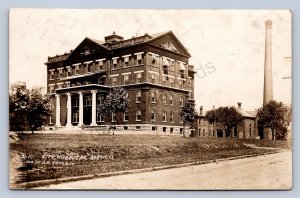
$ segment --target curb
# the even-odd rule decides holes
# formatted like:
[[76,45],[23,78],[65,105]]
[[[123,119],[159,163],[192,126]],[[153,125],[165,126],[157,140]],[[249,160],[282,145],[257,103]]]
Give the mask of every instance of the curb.
[[148,172],[161,170],[174,168],[178,168],[191,166],[198,165],[213,163],[217,163],[222,161],[226,161],[240,159],[254,157],[278,153],[281,151],[271,151],[261,154],[255,154],[238,156],[226,158],[217,159],[200,161],[195,162],[187,163],[172,165],[163,166],[148,168],[137,169],[122,171],[103,173],[93,175],[89,175],[70,177],[54,179],[43,180],[30,182],[23,183],[19,183],[19,189],[27,189],[39,187],[46,186],[53,184],[57,184],[61,183],[77,181],[82,180],[86,180],[98,178],[108,177],[122,175],[138,173]]

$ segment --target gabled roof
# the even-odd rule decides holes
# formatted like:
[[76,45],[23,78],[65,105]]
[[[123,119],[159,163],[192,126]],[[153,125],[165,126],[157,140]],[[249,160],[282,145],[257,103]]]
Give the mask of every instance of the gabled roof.
[[190,53],[188,51],[185,47],[179,40],[172,31],[165,31],[167,32],[155,33],[157,34],[152,34],[151,37],[154,37],[150,39],[146,42],[150,43],[163,37],[168,35],[168,34],[174,38],[175,40],[179,45],[184,52],[187,56],[191,57]]
[[244,117],[256,118],[257,111],[255,114],[255,111],[247,111],[237,107],[233,107]]

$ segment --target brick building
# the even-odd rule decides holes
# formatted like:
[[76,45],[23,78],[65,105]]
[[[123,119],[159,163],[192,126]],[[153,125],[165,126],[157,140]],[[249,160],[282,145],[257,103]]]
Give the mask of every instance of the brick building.
[[[94,127],[94,129],[107,128],[111,119],[116,125],[117,129],[126,130],[159,131],[168,134],[181,134],[182,130],[182,122],[179,116],[179,112],[181,107],[185,102],[190,101],[194,102],[194,70],[193,66],[188,64],[189,58],[191,57],[188,51],[171,31],[152,35],[146,34],[142,36],[134,37],[125,40],[120,36],[114,33],[104,38],[104,42],[89,38],[86,38],[73,50],[62,55],[57,55],[53,57],[48,57],[47,66],[47,91],[53,98],[53,113],[47,121],[47,127],[51,129],[68,129],[81,127],[88,128]],[[131,101],[128,113],[120,115],[112,115],[112,118],[103,118],[97,111],[97,107],[105,98],[112,86],[123,86],[127,91]]]
[[[243,116],[243,122],[236,127],[232,129],[231,138],[248,139],[255,139],[259,138],[259,134],[257,124],[257,111],[247,111],[243,109],[242,110],[241,103],[238,103],[238,106],[234,108]],[[198,134],[195,136],[204,137],[211,137],[222,138],[226,138],[226,135],[225,130],[220,127],[216,124],[209,123],[205,118],[205,116],[203,116],[203,107],[201,107],[200,110],[200,115],[198,121]]]

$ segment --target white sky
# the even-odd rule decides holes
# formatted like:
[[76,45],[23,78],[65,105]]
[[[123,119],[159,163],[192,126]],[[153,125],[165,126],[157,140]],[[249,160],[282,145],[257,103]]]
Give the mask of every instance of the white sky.
[[[127,39],[135,35],[152,34],[171,30],[189,51],[192,56],[189,63],[194,65],[197,72],[195,83],[195,97],[197,108],[202,105],[206,111],[214,106],[235,106],[237,102],[242,102],[243,109],[252,110],[262,105],[263,89],[264,48],[265,30],[265,20],[269,19],[273,21],[272,37],[273,47],[273,81],[274,99],[291,105],[291,79],[282,79],[282,77],[291,75],[291,62],[283,57],[291,57],[291,13],[286,10],[274,10],[270,11],[258,10],[133,10],[120,10],[56,9],[14,9],[10,11],[9,44],[9,73],[10,83],[25,81],[28,87],[39,86],[46,86],[46,68],[44,64],[49,56],[60,54],[75,48],[86,36],[103,41],[105,36],[110,35],[113,31]],[[214,70],[205,68],[206,66],[215,68]]]

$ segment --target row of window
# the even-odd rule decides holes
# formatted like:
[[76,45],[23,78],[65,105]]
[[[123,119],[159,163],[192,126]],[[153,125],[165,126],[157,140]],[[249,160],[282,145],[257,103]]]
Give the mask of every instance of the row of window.
[[[169,105],[174,105],[174,101],[173,96],[174,95],[162,94],[162,104],[167,105],[169,100]],[[84,96],[83,99],[83,105],[86,106],[91,106],[92,104],[91,96]],[[142,93],[141,91],[137,91],[136,94],[136,103],[141,103],[142,101]],[[157,93],[155,92],[151,92],[151,103],[156,103],[157,101]],[[104,101],[104,96],[102,95],[98,95],[97,98],[96,104],[99,105]],[[76,97],[72,100],[73,106],[74,107],[78,107],[79,105],[79,99],[80,98]],[[179,105],[182,107],[184,104],[184,99],[183,97],[179,97]]]
[[[93,62],[94,61],[89,61],[82,64],[81,63],[75,64],[71,66],[66,66],[65,68],[61,67],[62,68],[57,68],[57,78],[61,78],[65,77],[72,76],[72,74],[76,75],[80,74],[80,70],[81,66],[83,69],[83,73],[86,73],[91,72],[91,66],[95,66],[95,71],[99,71],[104,69],[103,67],[105,62],[109,62],[104,59],[100,59]],[[186,64],[182,62],[176,61],[173,59],[162,57],[162,65],[164,70],[175,71],[174,67],[178,67],[180,72],[180,75],[183,79],[186,69]],[[118,69],[122,63],[124,68],[130,67],[130,55],[125,55],[127,56],[122,56],[122,60],[118,57],[116,57],[112,58],[111,63],[111,69]],[[160,59],[158,55],[151,55],[151,53],[148,57],[150,58],[149,65],[159,67],[159,59]],[[143,65],[143,57],[142,53],[139,53],[134,55],[134,65],[136,66]],[[55,79],[55,69],[51,69],[50,71],[49,69],[49,79],[51,80]],[[74,67],[74,69],[71,68]]]
[[[167,120],[168,118],[170,123],[174,123],[174,112],[169,112],[169,114],[168,115],[167,111],[163,111],[162,114],[162,122],[167,122]],[[72,119],[73,123],[78,123],[79,121],[79,112],[75,112],[73,113],[73,117]],[[136,113],[136,120],[134,121],[142,121],[142,115],[141,110],[137,110]],[[152,110],[151,113],[151,121],[156,121],[157,115],[156,111],[154,110]],[[97,122],[104,122],[104,120],[103,116],[99,113],[98,112],[96,118]],[[123,116],[123,121],[126,122],[128,121],[128,113],[124,113]],[[116,116],[113,112],[111,120],[112,122],[116,122]]]

